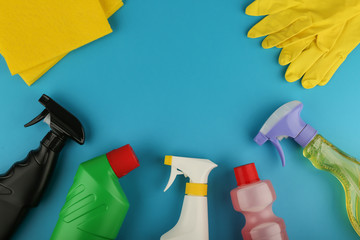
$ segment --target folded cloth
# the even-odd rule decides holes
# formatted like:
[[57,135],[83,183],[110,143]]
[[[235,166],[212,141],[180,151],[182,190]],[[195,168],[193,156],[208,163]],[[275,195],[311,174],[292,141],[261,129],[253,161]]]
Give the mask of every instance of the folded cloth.
[[112,32],[99,0],[64,0],[60,1],[54,0],[13,0],[9,1],[0,1],[0,50],[8,65],[10,71],[13,75],[33,68],[49,61],[54,61],[54,59],[99,38]]
[[[36,81],[64,57],[68,53],[66,53],[42,64],[27,70],[19,73],[19,74],[25,82],[26,84],[31,85]],[[123,6],[123,2],[120,0],[99,0],[103,10],[106,17],[107,18],[111,17],[119,8]]]
[[99,0],[100,3],[104,11],[106,17],[109,18],[118,10],[123,6],[123,4],[122,0]]

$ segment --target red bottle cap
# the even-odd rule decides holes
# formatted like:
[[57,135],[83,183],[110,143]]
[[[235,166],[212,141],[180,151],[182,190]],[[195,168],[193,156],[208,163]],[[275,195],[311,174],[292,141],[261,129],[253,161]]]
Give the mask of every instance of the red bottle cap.
[[140,166],[139,162],[132,148],[129,144],[128,144],[124,146],[107,153],[106,155],[111,167],[118,178],[120,178],[124,176],[130,172],[131,171]]
[[234,168],[235,175],[238,187],[239,186],[240,186],[256,182],[260,180],[258,176],[256,168],[254,163],[249,163],[251,164],[248,164]]

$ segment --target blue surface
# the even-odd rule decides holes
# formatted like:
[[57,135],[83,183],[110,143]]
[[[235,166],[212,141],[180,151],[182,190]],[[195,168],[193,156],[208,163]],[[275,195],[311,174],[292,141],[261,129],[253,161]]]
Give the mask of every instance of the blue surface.
[[251,1],[172,1],[166,0],[148,1],[130,0],[110,20],[114,33],[71,53],[30,88],[17,76],[11,77],[4,60],[0,59],[0,94],[1,118],[0,153],[2,157],[0,171],[4,173],[15,161],[23,159],[29,150],[35,148],[49,129],[45,124],[39,124],[27,129],[23,128],[24,124],[43,110],[37,99],[45,92],[81,119],[86,131],[86,145],[80,146],[71,141],[63,151],[50,185],[39,206],[31,211],[16,233],[13,239],[49,239],[78,166],[82,162],[128,143],[132,145],[141,162],[141,167],[119,180],[132,204],[118,237],[125,240],[157,239],[175,225],[180,213],[186,180],[180,175],[167,193],[163,192],[170,173],[170,167],[163,165],[164,155],[176,155],[211,159],[219,165],[209,176],[209,211],[210,239],[241,239],[241,229],[244,225],[244,217],[233,210],[229,193],[235,186],[233,167],[252,162],[256,163],[260,177],[272,181],[278,197],[274,204],[274,212],[285,220],[290,239],[353,239],[357,237],[348,220],[345,209],[345,200],[341,184],[330,174],[315,169],[308,160],[302,157],[301,148],[289,139],[282,142],[288,164],[283,169],[275,149],[269,143],[260,148],[252,140],[270,113],[282,104],[295,99],[304,102],[303,118],[334,144],[355,157],[360,157],[358,138],[360,133],[358,104],[360,100],[359,62],[360,52],[357,48],[341,67],[327,86],[308,90],[303,89],[299,83],[287,83],[283,77],[285,68],[277,64],[278,49],[263,50],[260,45],[262,39],[248,39],[245,32],[259,19],[244,15],[245,6]]

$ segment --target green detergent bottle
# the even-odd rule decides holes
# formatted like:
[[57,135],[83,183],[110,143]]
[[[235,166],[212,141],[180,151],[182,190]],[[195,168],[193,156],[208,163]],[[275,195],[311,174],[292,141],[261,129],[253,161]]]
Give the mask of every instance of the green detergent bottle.
[[138,160],[130,145],[126,145],[122,147],[100,156],[80,164],[79,168],[74,179],[74,182],[67,195],[65,204],[61,210],[59,218],[50,240],[89,240],[116,239],[129,207],[129,203],[117,179],[120,178],[139,166]]

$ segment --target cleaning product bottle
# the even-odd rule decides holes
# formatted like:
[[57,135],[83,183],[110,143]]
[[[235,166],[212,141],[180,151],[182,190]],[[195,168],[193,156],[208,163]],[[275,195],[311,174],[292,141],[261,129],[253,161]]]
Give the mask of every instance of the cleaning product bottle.
[[298,144],[304,148],[303,155],[310,160],[313,165],[318,169],[328,171],[340,181],[345,191],[347,213],[350,221],[357,234],[360,236],[360,187],[360,165],[357,160],[349,156],[337,148],[320,135],[319,135],[315,129],[301,119],[300,114],[303,107],[302,103],[298,101],[293,101],[283,105],[275,111],[265,123],[255,138],[255,142],[261,145],[269,140],[274,144],[281,157],[283,167],[285,164],[285,159],[284,154],[279,142],[283,137],[292,137]]
[[272,183],[268,180],[261,181],[258,176],[254,163],[245,165],[234,168],[235,175],[238,187],[231,191],[231,199],[235,210],[244,214],[246,220],[246,224],[242,230],[242,235],[244,240],[287,240],[288,238],[285,227],[285,224],[282,218],[277,217],[272,210],[272,205],[276,198],[275,192]]
[[51,129],[42,140],[39,147],[35,150],[30,151],[25,159],[16,163],[5,173],[0,176],[0,239],[9,239],[12,234],[25,216],[30,208],[37,206],[44,191],[53,172],[60,152],[63,148],[67,138],[72,139],[80,144],[84,144],[84,132],[81,123],[70,113],[59,105],[48,96],[44,95],[38,101],[45,106],[45,110],[40,115],[24,126],[27,127],[33,125],[44,119]]
[[177,176],[182,174],[190,179],[190,183],[186,183],[185,196],[180,217],[176,225],[168,232],[161,236],[160,240],[205,240],[209,239],[208,222],[207,191],[208,176],[212,169],[218,166],[211,161],[206,159],[190,158],[171,156],[165,156],[165,165],[171,165],[171,172],[169,180],[164,192],[171,186]]
[[74,179],[73,184],[68,193],[65,204],[61,210],[58,221],[51,237],[52,240],[108,240],[116,238],[123,222],[129,207],[129,203],[118,180],[120,178],[139,166],[138,160],[130,145],[126,145],[122,147],[83,163],[79,167]]

